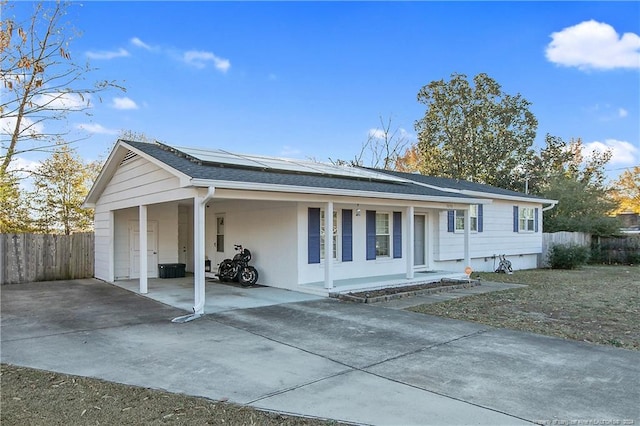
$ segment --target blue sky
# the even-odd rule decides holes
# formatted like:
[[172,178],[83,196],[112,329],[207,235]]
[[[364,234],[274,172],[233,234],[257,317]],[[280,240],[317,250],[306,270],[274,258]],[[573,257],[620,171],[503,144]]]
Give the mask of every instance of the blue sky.
[[[433,80],[448,79],[452,73],[464,73],[470,78],[483,71],[500,83],[508,94],[522,93],[539,121],[537,143],[541,146],[546,132],[567,139],[581,137],[589,148],[614,148],[614,157],[608,167],[613,175],[640,162],[640,2],[625,2],[183,2],[73,2],[67,18],[83,34],[69,46],[73,58],[97,68],[88,78],[116,80],[128,89],[125,93],[113,91],[102,94],[102,102],[94,100],[90,118],[81,114],[71,115],[65,124],[71,132],[84,132],[90,137],[75,145],[85,159],[104,157],[123,129],[138,132],[170,144],[223,149],[236,152],[323,160],[340,158],[353,159],[371,131],[380,125],[380,116],[415,140],[414,122],[424,115],[424,106],[415,101],[419,89]],[[29,3],[19,3],[11,13],[29,15]],[[39,159],[34,155],[24,155],[25,162]]]

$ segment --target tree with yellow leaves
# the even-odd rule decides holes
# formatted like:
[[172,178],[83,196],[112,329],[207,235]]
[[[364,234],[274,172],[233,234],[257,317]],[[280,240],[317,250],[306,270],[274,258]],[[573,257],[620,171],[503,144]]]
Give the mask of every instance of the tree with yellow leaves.
[[640,214],[640,165],[624,171],[614,183],[613,185],[612,194],[613,198],[619,203],[619,206],[615,213],[635,213]]

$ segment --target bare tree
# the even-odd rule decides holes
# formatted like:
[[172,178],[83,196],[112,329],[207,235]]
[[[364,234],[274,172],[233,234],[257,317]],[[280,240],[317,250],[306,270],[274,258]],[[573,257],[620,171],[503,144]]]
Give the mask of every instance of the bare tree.
[[407,136],[403,129],[397,127],[392,129],[392,121],[391,116],[386,120],[380,115],[380,127],[369,131],[367,141],[362,144],[360,151],[353,160],[329,159],[331,163],[338,165],[355,166],[363,166],[388,170],[393,170],[397,169],[398,162],[402,157],[409,143]]
[[[77,33],[63,20],[70,3],[57,1],[37,3],[28,22],[20,23],[9,17],[2,20],[0,28],[0,57],[2,65],[0,77],[2,81],[0,107],[0,129],[2,153],[0,168],[0,173],[5,173],[14,157],[28,151],[51,151],[57,147],[56,141],[69,133],[69,129],[53,130],[44,124],[64,119],[71,112],[87,112],[91,106],[92,96],[110,88],[125,89],[112,81],[97,81],[92,85],[85,82],[85,76],[93,70],[88,64],[82,66],[72,60],[68,45]],[[2,3],[3,15],[7,16],[8,3]]]

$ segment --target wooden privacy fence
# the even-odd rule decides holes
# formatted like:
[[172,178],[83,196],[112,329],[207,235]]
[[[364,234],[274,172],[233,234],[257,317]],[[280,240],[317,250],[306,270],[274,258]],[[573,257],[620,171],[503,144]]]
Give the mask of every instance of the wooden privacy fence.
[[640,235],[636,234],[630,234],[628,235],[606,237],[594,237],[591,254],[591,262],[595,263],[614,264],[640,264]]
[[591,246],[591,234],[579,232],[572,232],[560,231],[562,232],[550,233],[543,233],[542,252],[539,259],[538,264],[539,267],[545,267],[549,266],[547,259],[549,250],[552,246],[560,244],[565,245],[575,245],[589,247]]
[[94,276],[94,233],[89,232],[68,235],[30,234],[0,234],[0,284],[12,284],[29,282],[68,279],[88,278]]

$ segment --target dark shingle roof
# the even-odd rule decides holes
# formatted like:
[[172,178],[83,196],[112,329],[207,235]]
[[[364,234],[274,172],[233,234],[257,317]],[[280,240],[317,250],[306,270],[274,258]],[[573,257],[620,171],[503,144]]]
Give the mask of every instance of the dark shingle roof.
[[128,141],[122,141],[164,163],[176,170],[195,179],[253,183],[262,184],[349,190],[431,197],[459,198],[461,202],[471,197],[464,195],[442,191],[408,182],[399,182],[318,174],[266,169],[209,163],[190,158],[183,153],[171,147],[162,144]]
[[472,191],[498,195],[528,198],[540,200],[543,198],[536,196],[527,194],[483,184],[462,180],[440,177],[435,177],[412,173],[401,172],[376,169],[369,169],[379,172],[425,184],[435,186],[442,188],[448,188],[458,190]]

